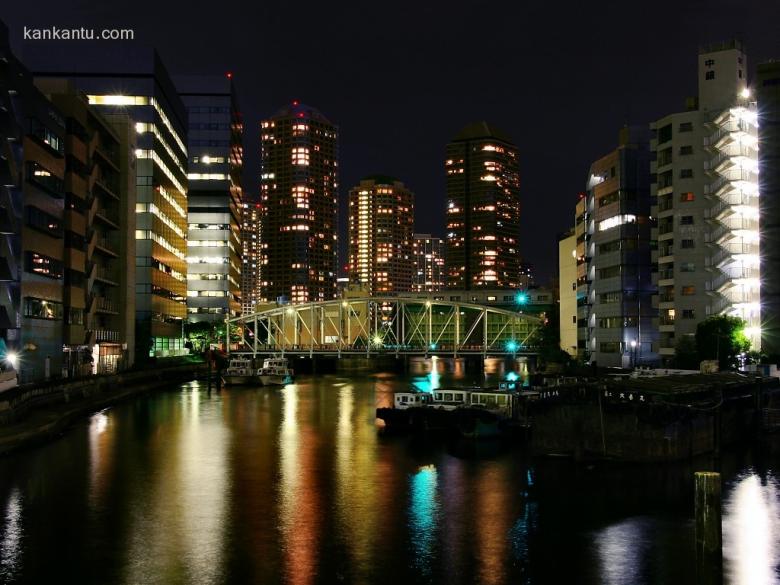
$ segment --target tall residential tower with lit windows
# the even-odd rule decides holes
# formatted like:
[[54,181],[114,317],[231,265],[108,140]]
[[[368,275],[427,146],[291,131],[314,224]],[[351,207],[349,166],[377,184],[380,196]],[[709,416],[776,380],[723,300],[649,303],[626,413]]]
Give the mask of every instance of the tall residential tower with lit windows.
[[187,264],[187,300],[188,322],[223,322],[227,316],[236,316],[241,310],[241,217],[243,201],[241,178],[243,163],[243,125],[231,74],[223,77],[177,77],[175,81],[188,113],[189,126],[188,137],[189,172]]
[[316,109],[294,101],[261,123],[261,213],[262,295],[268,301],[285,300],[293,303],[314,302],[335,298],[336,292],[338,206],[338,129]]
[[443,290],[445,286],[445,276],[444,243],[442,238],[433,236],[429,234],[418,234],[413,234],[413,257],[414,271],[412,279],[412,292],[437,292]]
[[447,192],[446,229],[447,233],[446,260],[447,288],[454,289],[488,288],[492,289],[517,288],[520,282],[521,258],[519,250],[520,228],[520,214],[518,152],[516,147],[504,133],[484,121],[466,126],[447,146],[445,163]]
[[58,50],[68,51],[68,58],[52,61],[49,57],[51,48],[42,43],[26,52],[27,61],[37,76],[65,77],[72,81],[103,114],[126,113],[134,123],[136,134],[136,260],[136,361],[147,357],[183,354],[183,321],[186,317],[187,266],[187,112],[164,66],[154,50],[129,45],[105,46],[98,51],[81,47],[58,45]]
[[363,178],[359,184],[349,192],[349,264],[350,282],[362,285],[368,294],[375,295],[410,291],[412,286],[413,265],[412,258],[412,243],[414,224],[414,195],[399,180],[386,176],[377,175]]
[[658,247],[653,254],[657,269],[659,324],[660,337],[658,350],[664,362],[671,363],[681,343],[690,346],[698,323],[712,315],[725,314],[740,317],[746,321],[746,332],[754,350],[760,347],[760,324],[759,207],[756,105],[747,84],[747,59],[740,42],[733,41],[703,48],[698,57],[698,99],[690,99],[687,111],[666,116],[651,124],[652,175],[655,179],[652,188],[658,227],[652,231]]

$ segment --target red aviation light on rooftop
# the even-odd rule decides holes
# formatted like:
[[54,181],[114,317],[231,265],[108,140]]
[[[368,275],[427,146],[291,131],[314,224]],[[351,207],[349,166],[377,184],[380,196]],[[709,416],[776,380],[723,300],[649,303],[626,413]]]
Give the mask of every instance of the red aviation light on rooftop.
[[306,115],[302,112],[301,112],[296,115],[300,118],[302,118]]
[[228,71],[227,73],[226,71],[226,76],[228,79],[232,79],[233,75],[232,72]]
[[297,100],[293,100],[292,104],[293,106],[297,106],[299,105],[299,101]]

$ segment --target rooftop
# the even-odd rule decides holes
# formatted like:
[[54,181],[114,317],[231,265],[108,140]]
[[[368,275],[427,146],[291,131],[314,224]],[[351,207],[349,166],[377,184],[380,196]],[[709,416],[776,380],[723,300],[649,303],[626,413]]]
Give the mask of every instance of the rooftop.
[[454,137],[453,141],[462,141],[479,139],[484,138],[493,138],[512,145],[514,144],[511,138],[501,130],[485,121],[479,121],[466,126]]

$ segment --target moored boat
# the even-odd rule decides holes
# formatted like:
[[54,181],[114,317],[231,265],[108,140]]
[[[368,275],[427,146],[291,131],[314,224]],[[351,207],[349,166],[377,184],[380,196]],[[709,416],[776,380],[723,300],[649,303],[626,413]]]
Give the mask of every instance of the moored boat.
[[291,384],[294,380],[294,371],[288,367],[288,362],[287,358],[281,357],[273,357],[264,359],[263,365],[259,372],[259,377],[263,385],[282,385]]
[[224,371],[222,375],[222,379],[225,385],[247,385],[258,384],[259,380],[258,370],[253,367],[252,359],[240,357],[236,357],[231,359],[228,366]]

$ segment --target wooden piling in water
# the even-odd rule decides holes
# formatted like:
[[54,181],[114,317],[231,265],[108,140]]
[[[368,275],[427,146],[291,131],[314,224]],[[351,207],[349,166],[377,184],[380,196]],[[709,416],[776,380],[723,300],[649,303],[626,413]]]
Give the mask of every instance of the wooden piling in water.
[[695,526],[697,577],[699,585],[718,585],[722,583],[722,540],[721,517],[721,482],[720,473],[703,471],[695,473]]

